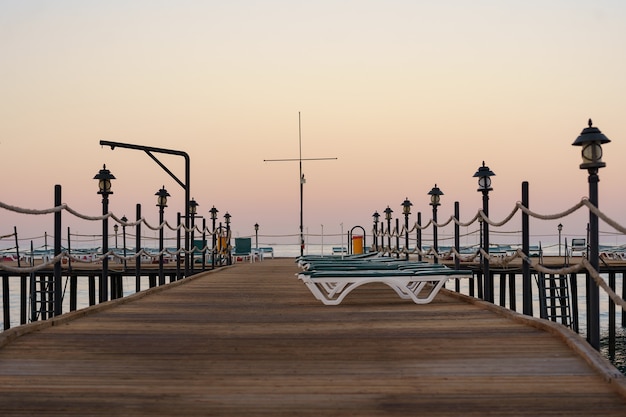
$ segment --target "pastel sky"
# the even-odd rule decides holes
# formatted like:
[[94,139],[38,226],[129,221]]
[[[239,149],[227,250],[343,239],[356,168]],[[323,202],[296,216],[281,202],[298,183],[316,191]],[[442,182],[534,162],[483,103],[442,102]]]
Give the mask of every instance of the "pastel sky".
[[[82,214],[100,215],[101,201],[94,176],[104,163],[115,176],[110,210],[133,219],[137,202],[142,204],[145,217],[156,223],[158,216],[155,193],[163,184],[172,195],[165,219],[175,224],[175,213],[184,209],[184,191],[143,152],[100,147],[100,139],[186,151],[191,155],[191,193],[205,218],[212,206],[231,214],[234,235],[252,235],[254,223],[260,223],[260,234],[297,234],[299,229],[299,170],[295,162],[263,162],[267,159],[298,158],[298,111],[302,119],[302,158],[337,157],[328,161],[305,161],[304,226],[311,234],[338,233],[360,224],[370,231],[372,213],[390,206],[397,215],[406,196],[425,219],[431,218],[428,191],[436,184],[444,191],[438,219],[452,215],[454,200],[460,203],[462,220],[472,218],[482,203],[474,174],[483,161],[496,173],[490,198],[491,217],[497,221],[509,214],[520,197],[521,181],[530,181],[530,209],[543,214],[561,213],[588,194],[587,173],[579,169],[581,148],[570,146],[590,119],[613,141],[603,147],[606,167],[600,171],[600,208],[625,226],[624,195],[626,176],[626,2],[615,0],[480,0],[402,1],[398,0],[290,1],[283,0],[177,1],[3,0],[0,5],[0,139],[2,203],[27,208],[51,208],[55,183],[63,186],[63,201]],[[16,225],[21,237],[53,232],[51,216],[25,216],[3,211],[0,235],[11,233]],[[533,243],[556,240],[556,222],[533,222]],[[583,235],[587,213],[582,211],[563,221],[565,236]],[[101,225],[64,216],[64,225],[77,233],[98,233]],[[185,177],[182,157],[161,158],[181,178]],[[519,230],[519,219],[503,230]]]

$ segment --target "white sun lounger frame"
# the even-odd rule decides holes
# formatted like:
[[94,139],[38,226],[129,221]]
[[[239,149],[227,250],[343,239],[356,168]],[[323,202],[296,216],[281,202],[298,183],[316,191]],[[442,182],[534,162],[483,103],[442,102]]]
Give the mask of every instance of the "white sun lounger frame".
[[471,274],[464,273],[454,274],[438,274],[434,270],[432,274],[394,275],[392,271],[387,275],[382,274],[375,276],[351,276],[342,272],[336,276],[314,276],[304,273],[299,273],[297,278],[301,279],[315,297],[327,305],[339,305],[349,293],[360,286],[371,283],[383,283],[390,287],[403,299],[410,299],[417,304],[426,304],[431,302],[449,279],[472,278]]

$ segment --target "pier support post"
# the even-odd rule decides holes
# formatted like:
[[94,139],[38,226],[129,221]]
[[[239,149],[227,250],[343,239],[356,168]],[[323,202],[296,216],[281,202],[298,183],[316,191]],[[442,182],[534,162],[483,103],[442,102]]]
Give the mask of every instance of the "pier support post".
[[135,250],[135,270],[136,288],[136,292],[141,292],[141,257],[140,253],[142,249],[141,246],[141,204],[136,204],[136,217],[137,225],[136,223]]
[[[588,341],[595,349],[599,350],[600,346],[600,325],[599,288],[588,272],[587,277],[587,293],[589,309],[587,320],[587,335]],[[599,224],[597,215],[590,209],[589,214],[590,233],[589,240],[589,261],[592,267],[595,271],[599,271]],[[598,186],[599,178],[596,170],[591,171],[588,178],[589,184],[589,201],[593,206],[598,207]]]
[[[58,316],[62,314],[62,278],[61,261],[60,259],[55,262],[54,267],[54,316]],[[62,215],[61,211],[55,211],[54,220],[54,255],[55,257],[61,254],[61,219]],[[62,203],[61,192],[61,185],[55,185],[55,207],[59,207]]]
[[416,246],[418,253],[418,261],[422,261],[422,239],[421,218],[421,212],[417,212],[416,232],[417,236],[416,237]]
[[[454,204],[454,216],[455,220],[454,233],[455,237],[454,240],[455,250],[458,254],[460,251],[460,224],[459,226],[460,212],[459,203],[457,200]],[[455,269],[460,270],[460,259],[458,255],[454,259]],[[460,293],[460,281],[458,278],[455,282],[455,291]]]
[[[529,263],[524,261],[522,264],[523,308],[523,315],[533,316],[532,293],[532,281],[530,267]],[[527,258],[529,257],[530,247],[530,242],[529,235],[530,237],[529,224],[529,216],[526,212],[522,212],[522,251]],[[525,180],[522,184],[522,205],[527,208],[529,208],[529,183]]]

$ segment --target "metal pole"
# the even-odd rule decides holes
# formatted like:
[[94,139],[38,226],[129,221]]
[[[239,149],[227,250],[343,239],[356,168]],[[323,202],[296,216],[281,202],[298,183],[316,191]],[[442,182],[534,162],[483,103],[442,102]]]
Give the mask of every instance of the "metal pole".
[[136,285],[136,292],[141,292],[141,257],[139,254],[141,250],[141,204],[136,204],[136,218],[137,222],[136,229],[136,235],[135,250],[136,254],[135,261]]
[[438,258],[438,229],[436,224],[437,222],[437,205],[433,205],[433,210],[432,208],[433,214],[433,246],[434,252],[433,257],[433,261],[434,265],[439,263]]
[[[494,285],[493,278],[490,273],[489,255],[489,225],[486,219],[483,223],[483,249],[487,255],[483,256],[483,270],[485,290],[484,291],[486,301],[493,303],[494,301]],[[489,201],[488,190],[483,190],[483,212],[488,219]]]
[[202,236],[202,241],[203,249],[201,253],[202,259],[202,271],[206,271],[206,256],[205,258],[206,250],[206,220],[207,219],[203,218],[202,223],[202,231],[203,229]]
[[[600,329],[599,288],[588,272],[587,275],[587,291],[589,303],[589,316],[587,319],[587,337],[590,344],[597,350],[599,350],[600,344]],[[594,270],[599,272],[599,227],[597,215],[590,209],[589,214],[590,235],[589,236],[589,261]],[[592,168],[588,170],[589,174],[588,178],[589,186],[589,201],[593,206],[598,207],[598,184],[599,180],[597,168]]]
[[422,240],[421,219],[421,212],[417,212],[417,226],[416,230],[417,236],[417,242],[416,242],[418,253],[418,261],[422,261],[422,254],[421,256],[422,248]]
[[[181,256],[180,252],[181,246],[181,234],[180,227],[178,227],[176,234],[177,250],[178,253],[176,257],[176,279],[178,280],[182,278],[181,273]],[[181,213],[177,211],[177,226],[181,225]]]
[[122,226],[123,232],[123,247],[124,265],[124,271],[126,271],[127,267],[127,263],[126,256],[127,258],[126,241],[126,225],[124,225]]
[[[106,302],[108,299],[108,251],[108,217],[104,217],[102,222],[102,244],[103,248],[102,251],[103,255],[102,266],[102,272],[99,284],[99,303]],[[102,211],[103,217],[108,214],[108,193],[102,193]]]
[[[530,266],[526,261],[522,262],[523,306],[523,315],[533,316],[532,291],[532,280]],[[529,215],[522,211],[522,250],[525,256],[529,257],[530,239]],[[522,184],[522,205],[527,208],[529,208],[529,183],[525,180]]]
[[303,188],[305,180],[302,170],[302,152],[301,129],[301,115],[298,111],[299,135],[299,167],[300,189],[300,223],[299,227],[300,231],[300,256],[304,256],[304,244],[303,221]]
[[405,240],[406,260],[410,259],[409,258],[409,214],[405,212]]
[[388,241],[389,255],[391,258],[391,229],[391,219],[388,215],[387,222],[387,227]]
[[164,207],[161,205],[159,208],[159,222],[160,226],[159,231],[159,253],[160,251],[159,260],[159,285],[165,285],[165,280],[163,268],[163,260],[164,238],[164,229],[163,225],[164,221]]
[[214,215],[212,215],[212,257],[211,255],[212,269],[216,268],[215,267],[216,247],[216,242],[217,238],[216,233],[216,219]]
[[[61,260],[59,259],[54,265],[54,315],[57,316],[62,314],[62,279]],[[54,217],[54,253],[55,257],[61,254],[61,231],[62,227],[61,222],[61,211],[56,211]],[[55,207],[59,207],[62,203],[61,192],[61,185],[55,185]]]
[[[455,248],[456,252],[460,252],[460,226],[458,222],[460,218],[460,207],[458,201],[454,203],[454,216],[456,220],[454,229],[455,231]],[[455,256],[455,269],[460,269],[460,260],[458,256]],[[460,286],[459,280],[456,280],[455,289],[457,292],[460,291],[459,284]]]
[[374,221],[373,230],[373,246],[375,251],[378,251],[378,242],[377,244],[378,236],[378,230],[377,223],[378,222]]
[[[191,242],[192,252],[190,256],[190,260],[191,264],[190,266],[191,274],[195,274],[195,254],[196,250],[195,241],[195,213],[191,212],[191,232],[190,236]],[[186,214],[189,215],[189,213]]]

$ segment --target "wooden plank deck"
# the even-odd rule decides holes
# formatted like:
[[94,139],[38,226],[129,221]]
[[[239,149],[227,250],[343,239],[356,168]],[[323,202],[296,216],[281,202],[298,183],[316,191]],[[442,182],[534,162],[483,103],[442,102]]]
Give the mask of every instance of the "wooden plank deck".
[[[542,327],[536,320],[498,313],[481,302],[470,303],[457,296],[442,293],[430,305],[418,305],[402,300],[388,287],[373,285],[357,289],[340,306],[323,306],[293,275],[298,269],[291,259],[275,259],[253,264],[243,263],[57,318],[53,323],[36,323],[0,333],[0,415],[127,416],[259,416],[367,416],[390,415],[469,416],[622,416],[626,415],[625,379],[607,362],[570,332],[560,338],[557,326]],[[585,360],[576,350],[592,352]]]

